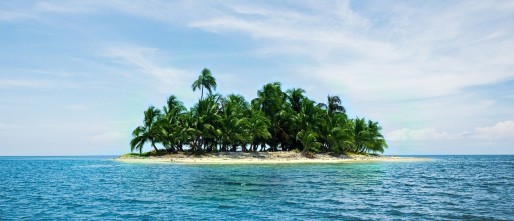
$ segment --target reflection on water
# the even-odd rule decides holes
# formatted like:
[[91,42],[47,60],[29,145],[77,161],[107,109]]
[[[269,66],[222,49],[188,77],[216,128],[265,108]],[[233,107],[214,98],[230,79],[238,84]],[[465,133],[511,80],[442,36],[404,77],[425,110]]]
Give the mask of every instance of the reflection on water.
[[398,163],[384,163],[281,165],[218,165],[126,164],[99,157],[74,158],[0,157],[0,219],[189,219],[201,220],[210,219],[266,219],[271,220],[340,219],[396,219],[512,219],[514,200],[514,156],[439,156],[437,161]]

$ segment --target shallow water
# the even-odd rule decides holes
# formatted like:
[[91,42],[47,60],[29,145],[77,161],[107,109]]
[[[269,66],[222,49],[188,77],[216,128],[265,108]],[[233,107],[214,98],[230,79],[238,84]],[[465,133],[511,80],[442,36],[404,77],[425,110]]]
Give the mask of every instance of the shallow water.
[[195,165],[151,164],[129,164],[113,161],[108,157],[0,157],[0,220],[19,219],[33,219],[56,220],[80,219],[195,220],[323,220],[451,220],[457,219],[472,220],[514,220],[514,156],[430,156],[436,161],[410,162],[384,162],[341,164],[275,165]]

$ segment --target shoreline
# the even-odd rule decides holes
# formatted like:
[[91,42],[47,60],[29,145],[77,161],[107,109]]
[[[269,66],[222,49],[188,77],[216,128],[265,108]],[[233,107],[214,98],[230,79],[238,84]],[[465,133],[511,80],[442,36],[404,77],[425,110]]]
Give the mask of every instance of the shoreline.
[[211,153],[200,155],[193,155],[181,153],[171,154],[160,156],[138,157],[140,156],[123,155],[112,160],[125,163],[161,164],[203,165],[220,164],[307,164],[330,164],[353,163],[389,162],[412,162],[429,161],[434,159],[429,158],[409,157],[363,155],[353,154],[336,156],[324,153],[315,154],[313,158],[308,158],[297,152],[263,152],[253,153],[231,152],[223,152],[219,153]]

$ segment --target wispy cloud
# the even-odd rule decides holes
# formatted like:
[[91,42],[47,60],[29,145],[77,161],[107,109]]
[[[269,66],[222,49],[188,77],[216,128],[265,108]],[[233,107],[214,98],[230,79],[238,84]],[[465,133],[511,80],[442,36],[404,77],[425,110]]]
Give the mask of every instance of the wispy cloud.
[[[261,46],[268,53],[310,57],[316,61],[305,66],[299,65],[295,67],[299,72],[305,71],[303,77],[312,77],[334,87],[338,85],[354,97],[377,100],[384,99],[383,94],[392,95],[387,99],[412,99],[442,96],[457,93],[469,86],[493,83],[514,77],[514,72],[505,58],[514,57],[512,33],[506,33],[502,27],[489,30],[479,23],[473,15],[481,13],[491,14],[498,13],[508,15],[512,12],[497,6],[499,2],[490,2],[486,4],[449,5],[443,10],[421,6],[404,8],[400,11],[394,11],[390,18],[382,23],[389,23],[386,30],[379,24],[372,23],[372,19],[360,14],[352,8],[349,2],[344,1],[340,3],[322,3],[317,8],[313,7],[303,11],[293,8],[281,7],[263,7],[248,3],[234,6],[223,15],[204,20],[192,22],[190,26],[218,33],[235,32],[249,35],[257,39],[263,38],[269,40]],[[498,59],[490,59],[490,51],[502,54]],[[398,17],[402,22],[395,21]],[[419,29],[421,23],[424,29]]]
[[23,19],[27,19],[34,18],[34,16],[28,14],[23,12],[15,11],[0,10],[0,21],[11,21]]
[[147,76],[139,79],[149,78],[149,77],[154,79],[157,84],[157,88],[160,92],[169,94],[171,90],[180,94],[185,94],[180,92],[189,87],[190,82],[192,82],[193,76],[188,72],[177,68],[171,67],[168,65],[163,65],[159,63],[163,56],[159,53],[158,49],[126,44],[120,44],[114,47],[108,47],[101,55],[117,60],[121,64],[133,69],[134,68],[139,72]]
[[96,11],[96,10],[93,4],[87,2],[79,1],[66,1],[58,4],[57,3],[45,2],[36,2],[33,7],[35,11],[38,11],[50,13],[61,13],[76,14],[87,13],[91,12]]
[[46,88],[51,87],[53,83],[49,81],[40,80],[26,79],[0,79],[0,88],[36,88],[34,89]]

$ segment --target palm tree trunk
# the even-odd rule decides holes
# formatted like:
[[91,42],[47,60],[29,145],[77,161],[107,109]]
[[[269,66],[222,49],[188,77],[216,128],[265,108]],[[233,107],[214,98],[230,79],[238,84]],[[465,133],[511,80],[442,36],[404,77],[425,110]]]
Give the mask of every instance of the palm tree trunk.
[[158,150],[155,145],[154,142],[152,142],[152,146],[156,152],[157,154],[158,152]]

